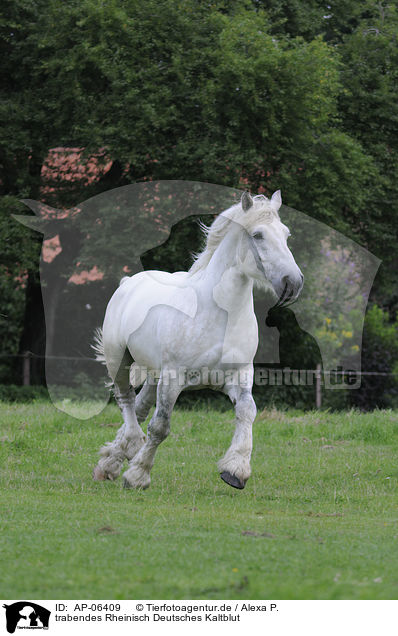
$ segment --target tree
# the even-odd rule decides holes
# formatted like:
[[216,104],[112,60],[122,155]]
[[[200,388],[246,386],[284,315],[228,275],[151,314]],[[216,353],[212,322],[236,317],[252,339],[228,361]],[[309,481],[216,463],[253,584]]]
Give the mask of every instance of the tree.
[[[39,315],[36,272],[41,238],[9,224],[10,211],[21,212],[16,203],[21,198],[39,199],[53,206],[69,208],[101,192],[145,179],[185,179],[260,189],[268,193],[282,186],[285,202],[312,214],[379,253],[393,227],[393,215],[386,210],[396,190],[396,137],[392,130],[396,115],[393,37],[396,20],[393,8],[383,9],[381,33],[363,36],[363,25],[374,18],[376,5],[369,0],[363,10],[348,0],[331,1],[328,14],[322,1],[308,0],[304,3],[244,2],[199,3],[194,0],[169,0],[162,2],[131,0],[80,1],[6,0],[0,25],[0,51],[3,57],[1,116],[5,124],[0,135],[0,182],[3,196],[0,235],[3,242],[12,231],[16,249],[6,257],[2,279],[4,288],[19,275],[28,272],[25,326],[31,316]],[[94,181],[45,182],[45,167],[50,150],[58,147],[81,148],[85,158],[95,155],[108,169]],[[171,267],[186,266],[186,250],[169,240],[167,248]],[[23,336],[24,347],[40,349],[33,332],[43,341],[42,331],[33,325]],[[91,260],[85,233],[74,259],[87,263]],[[364,95],[370,86],[366,79],[379,77],[379,69],[383,77],[375,96]],[[381,199],[385,200],[385,220],[375,228]],[[374,133],[365,132],[371,125],[369,111],[378,109]],[[145,258],[147,267],[160,262],[154,251]],[[192,241],[200,235],[187,226],[182,232]],[[60,254],[51,265],[55,271],[63,259]],[[63,247],[67,242],[53,225]],[[357,109],[360,114],[361,125],[354,122]],[[342,18],[345,10],[349,18],[346,26]],[[366,97],[367,109],[360,108]],[[370,70],[363,70],[364,59]]]
[[384,261],[380,272],[376,300],[388,307],[392,315],[398,309],[398,297],[396,275],[397,262],[396,251],[396,222],[398,193],[398,54],[396,39],[398,24],[398,12],[395,4],[368,2],[368,16],[362,18],[351,37],[345,37],[340,47],[343,64],[342,71],[343,90],[339,98],[342,126],[352,137],[356,138],[372,161],[376,170],[366,200],[366,215],[362,220],[362,232],[367,242]]

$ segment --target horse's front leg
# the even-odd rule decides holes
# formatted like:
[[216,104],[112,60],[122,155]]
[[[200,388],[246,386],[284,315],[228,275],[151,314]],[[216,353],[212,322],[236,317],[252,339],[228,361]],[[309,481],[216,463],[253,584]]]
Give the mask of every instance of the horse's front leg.
[[129,467],[123,475],[124,483],[124,487],[129,488],[144,489],[149,487],[150,483],[150,472],[153,466],[156,452],[159,445],[168,435],[170,431],[170,421],[173,408],[177,398],[181,390],[176,378],[171,378],[167,375],[163,373],[159,381],[157,389],[157,401],[155,411],[148,425],[147,438],[146,442],[135,456],[129,463]]
[[252,425],[256,415],[256,407],[250,388],[232,387],[226,391],[231,399],[235,404],[236,425],[234,434],[231,445],[225,455],[218,463],[218,468],[222,479],[231,486],[242,490],[251,474],[250,461],[252,449]]

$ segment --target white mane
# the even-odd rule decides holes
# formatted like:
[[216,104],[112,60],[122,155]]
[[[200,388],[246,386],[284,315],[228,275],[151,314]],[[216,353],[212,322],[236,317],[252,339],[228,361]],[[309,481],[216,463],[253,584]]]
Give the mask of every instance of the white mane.
[[189,274],[194,274],[205,269],[209,263],[214,253],[229,230],[231,221],[238,223],[249,232],[255,226],[262,223],[270,223],[274,217],[279,218],[278,214],[273,208],[270,200],[263,195],[258,195],[253,197],[254,204],[249,210],[245,212],[242,207],[241,203],[236,204],[219,214],[209,227],[201,223],[201,228],[206,237],[206,244],[203,251],[197,254],[193,263],[189,270]]

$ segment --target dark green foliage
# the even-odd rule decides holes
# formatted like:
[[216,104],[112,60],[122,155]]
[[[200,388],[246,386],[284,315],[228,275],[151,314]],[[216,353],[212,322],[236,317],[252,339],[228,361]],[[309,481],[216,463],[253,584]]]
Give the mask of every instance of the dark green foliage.
[[363,409],[390,407],[398,404],[398,321],[390,322],[388,314],[374,304],[367,313],[365,321],[363,349],[362,354],[362,366],[365,371],[370,369],[382,375],[376,376],[363,376],[360,389],[350,392],[350,400],[353,405]]
[[46,387],[39,385],[23,386],[12,384],[0,385],[0,401],[7,402],[19,402],[17,403],[31,402],[38,400],[48,399],[48,392]]
[[[261,0],[203,3],[192,0],[141,1],[49,0],[4,0],[0,22],[0,53],[2,58],[0,106],[0,190],[3,197],[0,207],[0,327],[1,353],[8,354],[28,349],[43,355],[44,330],[37,275],[41,236],[12,221],[9,214],[22,212],[20,198],[41,199],[56,207],[71,206],[114,187],[149,179],[198,180],[271,192],[281,187],[285,203],[310,214],[346,234],[383,259],[372,297],[394,317],[398,306],[395,259],[398,188],[398,56],[396,42],[398,15],[394,2],[339,0]],[[94,181],[53,177],[45,183],[43,168],[50,150],[57,147],[83,148],[85,158],[95,154],[100,164],[110,161],[111,169]],[[161,251],[151,250],[142,258],[146,268],[164,267],[173,271],[189,267],[190,253],[200,248],[201,238],[197,225],[186,220],[176,227]],[[93,252],[82,230],[81,247],[74,260],[90,266]],[[18,367],[3,360],[0,364],[0,381],[17,381]],[[102,265],[107,275],[109,251],[118,249],[117,238],[107,235]],[[50,264],[53,274],[61,269],[62,253]],[[373,368],[372,354],[365,352],[366,366]],[[36,382],[42,378],[43,370],[36,370]],[[68,239],[60,235],[61,246],[65,247]],[[29,274],[25,288],[19,284]]]

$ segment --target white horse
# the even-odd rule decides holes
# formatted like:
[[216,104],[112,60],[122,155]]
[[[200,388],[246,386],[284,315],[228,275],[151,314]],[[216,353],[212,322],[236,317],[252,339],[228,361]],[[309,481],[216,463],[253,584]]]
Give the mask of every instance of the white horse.
[[[270,200],[261,195],[253,197],[247,192],[243,193],[241,201],[220,214],[206,231],[207,237],[205,249],[196,259],[188,272],[145,271],[123,279],[108,304],[102,331],[98,333],[97,348],[98,358],[105,361],[124,422],[113,442],[105,445],[100,451],[101,457],[94,471],[94,480],[117,479],[126,458],[130,465],[123,476],[125,487],[143,489],[150,485],[150,474],[158,445],[169,435],[171,412],[182,389],[208,387],[220,390],[228,395],[235,407],[236,427],[230,448],[217,465],[222,479],[231,486],[242,489],[251,474],[252,426],[256,413],[252,392],[253,376],[253,361],[258,345],[258,328],[253,306],[253,281],[269,287],[281,304],[297,298],[303,286],[303,276],[287,244],[289,230],[280,220],[278,212],[282,202],[280,191],[276,191]],[[134,390],[143,380],[130,381],[132,369],[147,370],[147,377],[137,397]],[[140,426],[156,401],[156,407],[145,436]]]

